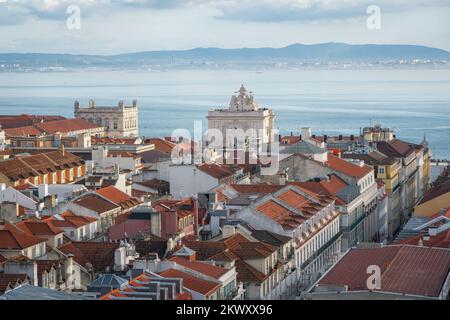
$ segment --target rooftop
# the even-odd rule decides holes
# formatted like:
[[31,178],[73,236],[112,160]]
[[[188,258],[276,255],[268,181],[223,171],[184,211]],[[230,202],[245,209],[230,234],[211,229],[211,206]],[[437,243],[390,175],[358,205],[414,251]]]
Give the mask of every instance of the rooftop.
[[373,168],[369,166],[364,164],[361,166],[350,162],[328,153],[328,159],[326,165],[332,169],[342,173],[348,176],[360,179],[368,174],[373,171]]
[[108,201],[97,195],[91,194],[90,194],[83,196],[73,201],[73,203],[82,207],[86,208],[95,212],[99,214],[106,212],[112,211],[112,210],[120,208],[121,207],[117,205],[109,201]]
[[325,275],[318,283],[319,286],[348,286],[348,291],[367,291],[367,268],[372,265],[380,266],[381,271],[381,290],[376,291],[392,292],[396,293],[429,297],[438,297],[444,282],[448,275],[450,266],[450,249],[445,249],[403,245],[394,245],[381,248],[361,249],[352,249],[333,267]]
[[0,249],[11,250],[22,250],[46,241],[47,239],[28,234],[10,223],[0,219]]
[[183,278],[183,286],[188,289],[197,292],[206,296],[209,296],[218,290],[222,285],[218,282],[214,282],[205,280],[182,271],[171,268],[173,269],[168,269],[158,274],[166,278]]

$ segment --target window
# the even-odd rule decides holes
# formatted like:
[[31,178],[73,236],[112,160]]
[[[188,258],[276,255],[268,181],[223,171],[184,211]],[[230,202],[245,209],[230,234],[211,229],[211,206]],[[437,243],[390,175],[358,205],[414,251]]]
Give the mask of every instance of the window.
[[385,168],[383,167],[379,167],[379,171],[378,169],[379,174],[384,174],[385,172]]
[[118,122],[116,121],[114,121],[114,129],[116,129],[117,131],[118,127]]

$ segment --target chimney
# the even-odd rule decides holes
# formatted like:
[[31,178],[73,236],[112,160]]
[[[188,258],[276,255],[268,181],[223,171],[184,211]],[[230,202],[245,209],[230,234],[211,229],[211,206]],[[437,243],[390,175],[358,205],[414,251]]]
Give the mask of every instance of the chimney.
[[59,151],[63,154],[61,155],[65,156],[65,147],[63,143],[61,143],[59,149]]
[[75,111],[79,110],[79,108],[80,104],[78,100],[76,100],[74,104],[74,107]]
[[126,252],[126,248],[121,242],[121,246],[115,250],[114,255],[114,270],[117,271],[121,271],[125,270],[126,266],[126,256],[127,258]]
[[44,204],[45,208],[55,208],[57,205],[57,196],[53,194],[51,195],[47,195],[44,199]]
[[287,173],[283,172],[279,174],[279,185],[286,185],[287,179]]
[[73,254],[69,254],[67,255],[67,259],[65,262],[65,272],[66,284],[69,288],[71,285],[75,285],[75,279],[73,275],[73,260],[74,256]]
[[222,228],[222,236],[223,238],[227,238],[235,235],[236,233],[236,227],[232,225],[224,225]]
[[91,109],[95,108],[95,102],[92,98],[90,101],[89,99],[89,108]]

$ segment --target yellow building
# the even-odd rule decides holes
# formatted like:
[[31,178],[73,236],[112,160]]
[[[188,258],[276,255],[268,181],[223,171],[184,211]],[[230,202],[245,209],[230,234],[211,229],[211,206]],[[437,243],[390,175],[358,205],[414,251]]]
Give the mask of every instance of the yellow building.
[[425,195],[419,203],[414,210],[414,216],[424,216],[429,217],[434,215],[440,213],[441,209],[445,209],[450,207],[450,179],[448,179],[444,182],[439,184],[432,187]]

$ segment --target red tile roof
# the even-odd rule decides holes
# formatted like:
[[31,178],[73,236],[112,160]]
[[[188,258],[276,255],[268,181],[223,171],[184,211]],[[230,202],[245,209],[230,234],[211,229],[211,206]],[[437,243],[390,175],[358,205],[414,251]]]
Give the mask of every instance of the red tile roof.
[[373,168],[367,165],[360,166],[340,158],[332,154],[328,154],[328,159],[325,164],[332,169],[345,174],[346,175],[356,178],[361,178],[373,171]]
[[18,250],[22,250],[46,241],[47,239],[27,234],[20,229],[13,225],[3,220],[0,220],[0,249]]
[[11,137],[18,137],[35,136],[39,136],[42,134],[41,130],[40,130],[33,126],[25,126],[23,127],[4,129],[6,136]]
[[104,199],[97,195],[90,194],[85,196],[84,196],[74,201],[73,202],[73,203],[93,211],[99,214],[106,212],[112,211],[112,210],[120,208],[121,207],[111,202]]
[[289,230],[295,229],[297,227],[307,219],[290,210],[279,204],[273,200],[269,200],[256,208],[257,212],[258,211],[267,217],[279,223],[284,229]]
[[50,151],[52,152],[39,153],[28,156],[21,156],[0,162],[0,172],[7,177],[11,181],[16,181],[49,173],[65,169],[77,167],[82,165],[86,162],[80,158],[68,152],[63,153],[60,151]]
[[[336,197],[338,192],[339,192],[348,186],[348,184],[340,178],[334,174],[329,175],[329,180],[322,180],[319,182],[312,181],[304,182],[292,182],[288,183],[313,192],[316,194],[325,194]],[[337,204],[341,204],[345,202],[342,199],[338,198]]]
[[16,226],[29,235],[46,237],[44,236],[54,236],[63,233],[63,231],[54,226],[50,223],[34,218],[29,218],[31,219],[24,220],[17,223],[16,222]]
[[381,271],[381,291],[431,297],[437,297],[449,272],[450,266],[450,249],[445,249],[414,246],[404,246],[397,245],[380,248],[364,249],[352,249],[319,281],[319,285],[328,286],[333,286],[337,285],[342,286],[347,285],[349,291],[364,290],[368,290],[366,282],[368,277],[367,268],[372,265],[379,266]]
[[155,150],[157,150],[167,155],[171,155],[172,150],[176,147],[176,144],[172,142],[159,138],[149,138],[151,139],[146,139],[145,142],[146,143],[154,144],[155,148]]
[[228,272],[228,270],[224,268],[212,265],[207,263],[195,261],[190,261],[184,258],[180,257],[172,257],[170,260],[189,269],[191,269],[200,273],[210,276],[210,277],[218,279],[223,275]]
[[199,166],[198,165],[198,169],[213,177],[217,179],[221,179],[233,176],[236,172],[229,167],[230,166],[215,164],[210,164],[206,163]]
[[36,123],[54,121],[65,119],[65,118],[61,116],[41,115],[31,115],[24,114],[20,115],[0,115],[0,126],[5,129],[8,128],[14,128],[32,125],[32,124]]
[[83,131],[96,128],[102,128],[99,126],[83,119],[77,118],[75,119],[67,119],[33,124],[33,125],[6,129],[5,131],[6,135],[11,137],[24,136],[38,136],[46,134],[65,133],[76,132]]
[[44,221],[52,225],[57,228],[79,228],[97,221],[97,219],[92,217],[82,216],[78,216],[73,213],[74,212],[67,211],[59,215],[63,218],[63,220],[59,220],[54,216],[45,219]]
[[96,191],[96,193],[105,198],[109,200],[115,204],[120,206],[123,209],[128,209],[133,208],[141,204],[141,201],[137,200],[137,199],[130,196],[113,186],[109,186],[104,188],[103,188]]
[[173,269],[168,269],[158,274],[166,278],[183,278],[183,286],[188,289],[199,293],[205,296],[210,296],[220,288],[222,284],[214,282],[205,280],[194,276],[188,273],[172,268]]
[[62,246],[58,249],[67,254],[74,254],[74,259],[77,263],[86,268],[90,265],[92,265],[95,271],[99,272],[104,271],[109,267],[111,271],[114,265],[114,254],[115,250],[119,247],[119,243],[99,242],[69,242],[62,245]]
[[236,268],[238,275],[238,280],[241,282],[248,283],[246,282],[255,283],[261,283],[267,279],[270,274],[269,275],[265,275],[244,261],[240,260],[237,260],[235,266],[236,264]]

